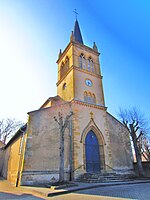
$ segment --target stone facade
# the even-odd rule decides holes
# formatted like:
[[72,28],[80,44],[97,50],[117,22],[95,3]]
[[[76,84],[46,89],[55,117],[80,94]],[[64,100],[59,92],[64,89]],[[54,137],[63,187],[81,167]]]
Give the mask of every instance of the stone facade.
[[[28,134],[24,162],[24,166],[22,176],[22,184],[30,185],[35,184],[41,183],[45,183],[58,180],[59,158],[59,153],[60,139],[59,128],[57,124],[54,120],[54,116],[58,116],[59,112],[63,113],[63,116],[67,115],[70,111],[70,107],[69,104],[62,103],[57,106],[47,107],[34,112],[29,113],[29,119],[27,132]],[[66,175],[66,179],[69,179],[67,174],[69,169],[69,132],[66,128],[65,137],[65,163]]]
[[108,113],[106,112],[106,108],[100,106],[87,104],[88,103],[72,100],[72,101],[49,107],[45,107],[40,110],[29,113],[28,132],[23,172],[22,173],[22,177],[21,184],[26,185],[33,185],[58,181],[59,175],[59,151],[60,139],[59,128],[57,124],[54,120],[54,116],[57,117],[59,112],[63,113],[63,119],[71,110],[74,113],[71,120],[72,126],[71,132],[72,136],[72,149],[70,149],[70,139],[69,126],[66,130],[65,135],[65,179],[70,180],[70,151],[73,151],[72,157],[73,165],[72,173],[75,180],[78,176],[86,172],[85,141],[86,136],[91,129],[96,135],[98,139],[100,148],[101,173],[106,172],[113,172],[114,169],[118,173],[124,173],[131,174],[133,169],[132,158],[132,154],[130,145],[129,134],[123,125]]

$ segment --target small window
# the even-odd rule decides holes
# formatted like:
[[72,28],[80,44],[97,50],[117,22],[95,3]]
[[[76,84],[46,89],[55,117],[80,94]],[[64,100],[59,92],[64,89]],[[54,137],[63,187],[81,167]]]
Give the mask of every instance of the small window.
[[65,90],[67,86],[65,82],[63,85],[63,90]]

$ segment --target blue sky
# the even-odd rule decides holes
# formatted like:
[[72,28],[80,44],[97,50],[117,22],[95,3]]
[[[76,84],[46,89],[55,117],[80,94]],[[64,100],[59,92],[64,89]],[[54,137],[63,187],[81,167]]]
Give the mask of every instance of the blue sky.
[[78,19],[84,42],[88,46],[92,47],[94,41],[95,41],[101,54],[100,59],[104,90],[105,100],[109,112],[116,116],[116,113],[119,107],[138,106],[149,118],[150,109],[149,105],[150,93],[150,14],[150,2],[145,0],[108,0],[103,1],[97,0],[92,1],[88,0],[77,1],[67,0],[59,1],[47,0],[0,0],[0,69],[1,73],[0,84],[1,97],[0,112],[0,118],[13,117],[25,121],[27,120],[27,112],[38,109],[48,97],[56,95],[57,69],[56,61],[58,54],[60,48],[64,49],[69,42],[70,34],[74,27],[75,17],[73,11],[76,7],[79,13]]

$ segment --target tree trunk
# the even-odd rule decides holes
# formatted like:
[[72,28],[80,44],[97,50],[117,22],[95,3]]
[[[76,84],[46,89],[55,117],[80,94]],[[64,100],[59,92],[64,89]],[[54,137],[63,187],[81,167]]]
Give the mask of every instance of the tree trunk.
[[143,170],[141,157],[137,144],[136,137],[133,136],[135,135],[133,132],[132,137],[133,143],[136,157],[137,164],[139,176],[144,177],[144,171]]
[[70,181],[74,180],[73,179],[73,148],[72,144],[73,146],[72,141],[72,120],[70,120],[69,130],[70,142],[70,156],[69,154],[70,159],[69,157],[70,163]]
[[64,132],[63,128],[61,128],[60,135],[60,160],[59,175],[59,182],[64,182]]
[[59,173],[59,182],[64,182],[64,139],[65,129],[66,129],[69,122],[69,120],[68,122],[69,118],[73,115],[73,112],[70,112],[70,115],[67,115],[64,122],[63,123],[63,118],[61,113],[59,111],[59,122],[55,116],[54,119],[59,125],[60,133],[60,158]]

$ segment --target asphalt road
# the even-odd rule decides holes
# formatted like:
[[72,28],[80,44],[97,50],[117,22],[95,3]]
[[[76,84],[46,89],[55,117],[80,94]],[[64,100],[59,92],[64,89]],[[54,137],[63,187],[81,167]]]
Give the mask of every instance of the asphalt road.
[[84,190],[69,194],[53,197],[37,197],[30,194],[14,194],[6,192],[0,192],[0,199],[7,199],[5,200],[14,199],[20,199],[25,200],[23,199],[32,200],[40,200],[44,199],[61,200],[106,200],[130,199],[145,200],[150,200],[150,183],[144,183],[140,184],[131,184],[127,185],[109,186],[96,188],[92,189]]
[[78,193],[91,195],[102,196],[112,197],[119,198],[135,199],[142,200],[150,200],[150,183],[145,183],[143,184],[131,184],[127,185],[113,186],[97,188],[94,189],[86,190],[78,192]]
[[122,199],[129,199],[146,200],[150,200],[150,183],[143,183],[141,184],[134,184],[124,185],[112,186],[102,187],[91,189],[79,191],[74,193],[55,197],[52,199],[59,200],[96,200],[101,199],[106,200],[117,199],[115,200]]

